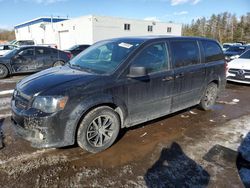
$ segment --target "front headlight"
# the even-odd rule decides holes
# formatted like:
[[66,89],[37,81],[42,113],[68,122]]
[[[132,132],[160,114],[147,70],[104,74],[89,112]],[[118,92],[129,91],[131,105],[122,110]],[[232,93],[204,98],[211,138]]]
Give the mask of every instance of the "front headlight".
[[52,113],[57,112],[61,110],[63,110],[66,105],[68,98],[69,97],[61,96],[37,96],[34,101],[32,105],[33,108],[40,110],[46,113]]

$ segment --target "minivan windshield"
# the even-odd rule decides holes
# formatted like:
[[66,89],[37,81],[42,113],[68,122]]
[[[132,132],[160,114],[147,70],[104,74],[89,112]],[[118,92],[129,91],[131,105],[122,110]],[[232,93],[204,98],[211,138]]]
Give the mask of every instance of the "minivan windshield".
[[143,41],[141,40],[117,40],[115,41],[103,41],[95,44],[88,48],[75,58],[74,58],[70,61],[70,65],[72,68],[76,68],[98,74],[109,74],[113,72],[134,50],[138,48]]
[[239,58],[248,59],[250,59],[250,50],[247,51],[240,56]]

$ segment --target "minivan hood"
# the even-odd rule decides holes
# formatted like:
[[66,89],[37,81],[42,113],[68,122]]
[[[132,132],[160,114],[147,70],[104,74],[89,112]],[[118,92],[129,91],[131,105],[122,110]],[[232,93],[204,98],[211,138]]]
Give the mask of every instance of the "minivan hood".
[[57,67],[48,69],[27,77],[20,81],[17,85],[17,89],[25,94],[29,96],[32,96],[37,95],[48,90],[59,86],[63,84],[81,79],[82,84],[86,83],[95,78],[96,78],[96,75],[92,74],[82,71],[70,68],[69,66],[65,66],[61,67]]
[[228,66],[229,68],[242,69],[246,69],[250,70],[250,59],[239,58],[234,60],[230,62],[229,62]]

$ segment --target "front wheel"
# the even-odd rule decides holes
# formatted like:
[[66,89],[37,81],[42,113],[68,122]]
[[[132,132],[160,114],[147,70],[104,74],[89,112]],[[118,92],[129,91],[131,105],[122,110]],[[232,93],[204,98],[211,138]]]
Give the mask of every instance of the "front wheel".
[[77,134],[77,142],[80,147],[92,153],[97,153],[102,151],[108,148],[113,144],[117,137],[120,129],[120,120],[118,115],[112,108],[105,106],[101,107],[99,107],[91,111],[85,116],[80,124]]
[[6,78],[8,76],[9,72],[6,66],[0,64],[0,78]]
[[65,64],[63,61],[56,61],[53,65],[53,67],[57,67],[62,66]]
[[200,106],[203,110],[207,110],[211,109],[214,104],[215,104],[218,93],[218,89],[217,84],[213,83],[210,83],[207,87],[205,92],[202,97],[200,102]]

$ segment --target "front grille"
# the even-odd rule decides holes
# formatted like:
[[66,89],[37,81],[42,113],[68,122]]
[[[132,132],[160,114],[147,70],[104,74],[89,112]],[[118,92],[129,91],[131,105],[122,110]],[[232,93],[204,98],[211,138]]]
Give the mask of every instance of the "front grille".
[[234,74],[238,74],[240,70],[243,70],[244,71],[244,75],[250,75],[250,70],[244,69],[236,69],[230,68],[228,72]]
[[21,92],[16,90],[17,91],[14,91],[13,99],[15,102],[15,106],[19,109],[28,109],[30,106],[30,102],[32,98],[29,96]]

